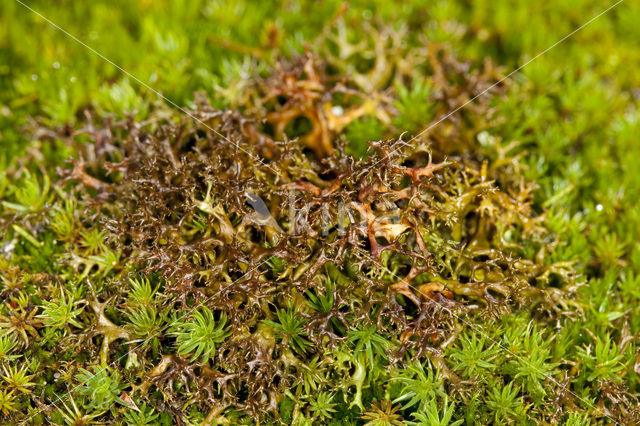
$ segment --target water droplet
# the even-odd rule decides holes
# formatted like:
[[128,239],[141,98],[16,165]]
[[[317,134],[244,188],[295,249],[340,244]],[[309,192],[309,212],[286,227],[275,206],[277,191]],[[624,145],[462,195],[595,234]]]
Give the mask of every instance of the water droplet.
[[336,116],[342,116],[344,112],[344,110],[342,106],[334,106],[331,108],[331,112]]

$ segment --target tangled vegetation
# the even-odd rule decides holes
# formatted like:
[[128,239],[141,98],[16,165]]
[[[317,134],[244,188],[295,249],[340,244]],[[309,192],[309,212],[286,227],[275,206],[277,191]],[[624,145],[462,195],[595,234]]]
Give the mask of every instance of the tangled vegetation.
[[[634,100],[618,95],[633,86],[633,76],[621,75],[615,84],[600,82],[607,69],[569,70],[552,85],[545,65],[532,64],[525,78],[502,80],[509,71],[509,51],[525,48],[503,44],[500,25],[467,26],[453,18],[491,19],[437,5],[424,25],[415,21],[413,5],[391,26],[380,9],[373,19],[359,9],[328,4],[304,42],[288,36],[276,22],[266,25],[258,49],[229,38],[209,37],[232,58],[215,73],[177,62],[173,83],[192,73],[202,82],[173,90],[199,89],[187,108],[176,110],[160,100],[140,98],[127,77],[106,86],[84,106],[82,95],[64,94],[67,100],[53,111],[43,95],[41,112],[16,105],[4,107],[5,120],[15,120],[4,142],[9,148],[0,177],[1,278],[0,337],[0,415],[7,424],[327,424],[640,423],[637,397],[640,356],[637,347],[638,319],[633,315],[638,295],[637,207],[633,207],[634,160],[622,150],[629,149],[638,123]],[[160,46],[173,46],[179,58],[180,34],[156,34]],[[609,162],[630,174],[607,184]],[[24,121],[18,122],[12,111],[21,107]],[[31,90],[18,78],[14,90]],[[26,148],[17,143],[23,136],[32,140]],[[210,14],[211,3],[196,13]]]

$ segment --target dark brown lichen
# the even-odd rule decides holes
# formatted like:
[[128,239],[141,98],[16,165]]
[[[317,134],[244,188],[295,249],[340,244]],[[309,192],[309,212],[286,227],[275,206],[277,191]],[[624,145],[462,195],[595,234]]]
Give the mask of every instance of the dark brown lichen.
[[[498,71],[488,62],[476,67],[458,60],[446,47],[427,43],[423,49],[404,51],[397,43],[399,35],[386,28],[387,36],[375,38],[375,61],[369,70],[350,69],[349,58],[360,50],[341,39],[323,61],[310,53],[277,64],[270,76],[249,85],[230,110],[216,110],[201,95],[187,117],[157,109],[146,121],[99,119],[87,112],[87,124],[70,135],[64,129],[57,134],[79,154],[68,168],[60,168],[60,185],[78,205],[84,227],[104,231],[103,258],[83,247],[81,234],[67,237],[70,254],[65,265],[83,277],[96,270],[104,280],[97,298],[87,302],[95,314],[91,336],[80,342],[106,366],[118,338],[129,342],[128,355],[138,361],[129,373],[136,382],[131,393],[146,397],[153,388],[164,395],[162,410],[177,413],[194,401],[208,408],[211,418],[218,418],[228,406],[261,418],[266,412],[275,413],[285,391],[300,384],[310,364],[320,359],[323,380],[345,380],[345,395],[354,386],[353,405],[360,406],[365,372],[363,357],[345,355],[348,331],[371,325],[390,342],[389,362],[428,357],[453,384],[460,381],[442,362],[440,347],[458,333],[458,317],[474,313],[498,315],[516,307],[555,317],[574,308],[566,295],[575,289],[577,279],[569,263],[547,263],[544,253],[556,238],[544,227],[544,214],[532,204],[535,185],[522,179],[520,162],[496,145],[495,163],[468,149],[493,116],[489,95],[480,97],[427,132],[406,142],[392,123],[398,114],[394,84],[410,85],[417,75],[430,75],[434,108],[436,118],[460,106],[498,81]],[[155,333],[164,350],[133,340],[133,334],[107,317],[105,307],[112,306],[117,317],[129,310],[123,285],[132,273],[158,277],[164,295],[155,302],[157,312],[176,313],[174,320],[187,318],[204,305],[218,318],[226,317],[230,335],[207,362],[191,361],[175,352],[168,325]],[[371,143],[366,158],[354,158],[346,153],[345,127],[364,116],[373,116],[387,125],[387,139]],[[298,351],[263,321],[274,321],[280,309],[297,314],[307,346]],[[303,134],[290,125],[302,116],[311,123]],[[326,296],[328,307],[313,308],[312,296]],[[101,341],[99,351],[91,339],[97,337]],[[341,38],[340,27],[329,39]],[[499,95],[499,86],[487,94]]]

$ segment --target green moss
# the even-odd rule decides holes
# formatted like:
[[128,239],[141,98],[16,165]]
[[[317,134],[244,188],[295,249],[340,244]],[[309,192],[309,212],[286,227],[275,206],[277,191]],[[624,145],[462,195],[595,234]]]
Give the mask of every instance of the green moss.
[[[640,247],[640,159],[637,72],[640,56],[635,26],[640,8],[635,2],[621,4],[428,132],[427,138],[404,145],[412,136],[608,7],[592,0],[535,4],[502,1],[352,2],[347,11],[339,1],[311,2],[37,2],[28,4],[135,76],[124,74],[14,1],[0,4],[0,267],[0,422],[169,424],[180,421],[198,423],[375,424],[422,423],[638,423],[638,362]],[[340,203],[367,201],[362,181],[379,197],[370,207],[378,214],[390,200],[399,211],[401,223],[384,223],[352,244],[337,232],[315,235],[302,245],[282,245],[275,223],[264,223],[246,203],[245,189],[261,195],[282,232],[296,234],[289,214],[274,214],[290,191],[317,216],[337,214]],[[412,187],[409,171],[432,164],[440,167],[416,185],[422,208],[387,192]],[[269,165],[260,165],[169,105],[186,106],[215,129]],[[405,287],[398,283],[415,264],[422,269]],[[321,247],[323,267],[304,255]],[[165,101],[136,81],[137,77],[167,97]],[[392,241],[404,251],[375,250]],[[254,133],[237,124],[246,118]],[[396,145],[404,148],[381,162]],[[218,116],[212,107],[232,110]],[[416,240],[422,238],[428,262]]]

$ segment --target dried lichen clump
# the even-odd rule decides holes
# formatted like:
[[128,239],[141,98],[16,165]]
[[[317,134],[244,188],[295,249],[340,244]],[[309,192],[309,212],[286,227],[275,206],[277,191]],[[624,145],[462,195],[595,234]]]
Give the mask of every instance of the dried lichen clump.
[[[108,280],[100,298],[119,308],[124,316],[131,315],[127,292],[121,289],[131,269],[161,281],[162,297],[153,298],[155,312],[173,312],[202,326],[222,324],[215,341],[201,343],[213,353],[198,347],[198,341],[181,347],[181,327],[157,330],[156,337],[164,349],[161,357],[145,344],[132,350],[140,366],[138,392],[147,393],[152,386],[163,392],[173,408],[183,406],[192,396],[208,405],[216,415],[231,406],[259,415],[266,408],[273,412],[285,391],[298,383],[307,363],[319,357],[325,365],[327,382],[347,375],[357,389],[353,403],[360,404],[361,374],[334,361],[325,361],[326,349],[343,347],[353,331],[371,327],[392,342],[392,359],[401,360],[407,351],[414,357],[432,354],[454,329],[455,314],[482,312],[497,314],[513,306],[526,306],[547,314],[568,310],[565,292],[576,284],[569,264],[544,264],[544,250],[555,240],[531,205],[531,186],[500,175],[514,166],[507,161],[497,167],[453,156],[435,163],[433,158],[441,155],[424,142],[397,140],[373,143],[368,158],[355,160],[339,146],[320,161],[307,156],[298,140],[280,142],[256,136],[241,113],[215,110],[202,102],[189,118],[153,118],[140,124],[132,120],[105,123],[100,130],[91,125],[72,139],[84,159],[75,161],[72,169],[61,171],[64,181],[74,181],[73,197],[87,209],[82,217],[95,217],[95,225],[104,230],[111,251],[119,253],[118,272]],[[184,383],[185,392],[175,392],[176,379]],[[111,338],[133,338],[122,330]],[[108,351],[103,348],[103,362],[108,362]],[[91,266],[82,264],[77,274]],[[500,189],[497,180],[508,184]]]
[[275,140],[297,137],[319,157],[329,155],[336,147],[336,141],[344,138],[349,125],[363,118],[372,118],[381,132],[375,139],[382,139],[428,125],[431,119],[447,115],[447,119],[425,132],[434,148],[442,153],[459,152],[472,147],[478,130],[486,128],[493,119],[494,111],[490,104],[492,94],[501,91],[503,83],[496,84],[500,78],[499,69],[488,59],[480,64],[460,60],[447,45],[421,39],[419,48],[409,47],[405,41],[410,35],[406,28],[395,29],[386,25],[379,29],[367,24],[364,38],[354,43],[347,34],[344,20],[338,19],[334,25],[328,25],[324,34],[313,44],[320,46],[321,56],[310,53],[285,61],[279,61],[269,75],[251,82],[239,81],[223,91],[233,109],[240,110],[255,121],[242,123],[244,134],[255,140],[268,141],[267,148],[271,147]]
[[[96,377],[115,383],[111,389],[146,400],[162,412],[173,412],[177,419],[193,405],[208,411],[207,422],[221,421],[237,410],[255,417],[276,416],[282,399],[317,391],[340,393],[350,406],[363,408],[363,385],[374,370],[366,369],[376,356],[392,364],[428,357],[453,384],[461,380],[445,366],[438,349],[456,335],[461,314],[498,315],[514,307],[530,309],[541,316],[555,315],[572,309],[566,295],[576,287],[576,277],[568,263],[547,264],[545,253],[557,241],[532,203],[533,184],[522,179],[518,160],[497,149],[493,164],[467,148],[492,117],[490,101],[481,97],[428,133],[408,142],[399,137],[403,103],[413,99],[400,88],[410,86],[415,72],[430,76],[431,93],[421,100],[433,115],[455,108],[497,80],[490,63],[473,72],[443,48],[430,45],[411,53],[395,46],[392,37],[378,37],[390,44],[376,45],[374,63],[364,71],[347,67],[351,55],[329,51],[325,62],[310,54],[279,64],[272,75],[248,86],[232,110],[217,110],[201,98],[186,117],[158,109],[146,121],[104,119],[99,126],[90,113],[84,128],[47,133],[71,146],[80,157],[59,170],[58,200],[49,208],[21,218],[24,229],[47,227],[65,244],[65,254],[42,299],[65,298],[59,282],[87,283],[89,290],[83,299],[70,295],[68,321],[57,332],[57,347],[65,356],[65,375],[80,371],[86,379],[72,397],[86,399],[83,389]],[[347,154],[347,125],[369,115],[384,123],[389,140],[371,142],[365,159]],[[28,345],[30,330],[40,325],[24,307],[1,319],[5,328],[21,321],[32,321],[21,335]],[[90,318],[92,325],[83,333],[72,331],[74,317]],[[312,125],[305,134],[290,124],[304,116]],[[106,399],[89,402],[97,412],[109,405]],[[88,371],[91,359],[112,370]],[[66,382],[57,381],[57,392],[64,394]],[[16,217],[3,220],[4,227],[14,226]],[[394,72],[387,72],[389,62],[398,64]],[[130,383],[119,387],[120,376]]]

